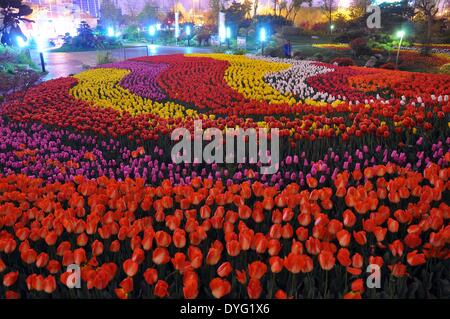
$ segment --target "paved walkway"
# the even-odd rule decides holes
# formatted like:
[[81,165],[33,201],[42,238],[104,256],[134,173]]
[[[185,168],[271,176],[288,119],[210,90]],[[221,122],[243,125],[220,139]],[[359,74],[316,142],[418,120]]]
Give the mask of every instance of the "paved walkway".
[[[48,74],[44,79],[47,80],[68,76],[83,71],[83,65],[96,66],[97,53],[100,51],[87,51],[85,52],[70,52],[66,53],[56,52],[44,52],[44,56],[46,67]],[[194,53],[209,53],[212,51],[208,48],[184,47],[152,45],[148,45],[148,51],[146,47],[130,47],[125,49],[108,50],[112,53],[113,57],[119,61],[132,58],[149,55],[185,54]],[[35,51],[31,51],[32,57],[36,64],[40,65],[39,53]]]

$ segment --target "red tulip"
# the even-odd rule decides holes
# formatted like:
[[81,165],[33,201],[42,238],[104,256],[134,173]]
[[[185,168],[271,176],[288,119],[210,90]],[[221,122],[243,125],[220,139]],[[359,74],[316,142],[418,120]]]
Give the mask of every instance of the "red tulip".
[[225,279],[217,278],[213,278],[215,279],[212,279],[209,285],[212,294],[215,298],[219,299],[227,295],[231,292],[231,284]]
[[155,296],[156,296],[160,298],[164,298],[168,296],[169,294],[168,290],[169,286],[167,282],[163,280],[158,280],[155,286],[154,291]]
[[158,265],[167,264],[170,260],[170,256],[168,250],[165,248],[158,247],[153,251],[152,258],[153,262]]
[[231,263],[229,262],[225,262],[221,264],[217,270],[217,274],[221,277],[226,277],[231,273],[233,269]]
[[139,267],[139,264],[131,259],[127,259],[123,264],[123,269],[127,276],[132,277],[136,275],[138,271]]
[[13,286],[16,282],[18,278],[19,274],[19,272],[17,271],[15,272],[10,272],[4,275],[3,280],[3,284],[5,287],[9,287]]
[[148,268],[144,273],[143,275],[145,280],[149,285],[153,285],[158,279],[158,273],[156,269],[152,268]]
[[248,284],[247,287],[247,292],[250,299],[256,299],[260,298],[262,291],[262,286],[259,280],[255,279],[250,279]]
[[334,267],[335,263],[335,259],[332,253],[324,250],[325,251],[320,252],[318,259],[321,267],[324,270],[330,270]]
[[426,259],[424,254],[419,254],[417,250],[415,250],[407,254],[407,262],[412,266],[417,266],[426,263]]
[[256,279],[258,280],[262,278],[267,271],[267,267],[265,263],[259,261],[255,261],[248,265],[248,273],[250,278],[252,279]]

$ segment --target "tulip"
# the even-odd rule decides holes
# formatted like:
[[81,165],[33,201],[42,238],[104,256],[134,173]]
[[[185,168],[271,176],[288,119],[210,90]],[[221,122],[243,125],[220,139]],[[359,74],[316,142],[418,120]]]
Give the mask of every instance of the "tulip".
[[215,278],[213,279],[212,279],[209,285],[212,295],[217,299],[219,299],[227,295],[231,292],[231,285],[227,280],[219,278]]
[[9,287],[13,286],[16,282],[18,278],[19,274],[19,272],[15,271],[17,272],[10,272],[4,275],[3,280],[3,284],[5,287]]
[[127,259],[123,264],[123,269],[127,276],[132,277],[137,273],[139,268],[139,264],[131,259]]
[[322,269],[327,271],[332,269],[334,267],[335,263],[335,259],[332,253],[328,251],[322,250],[324,251],[321,251],[318,257],[319,262]]
[[158,280],[154,288],[154,295],[160,298],[164,298],[168,296],[169,294],[168,290],[169,286],[167,282],[163,280]]

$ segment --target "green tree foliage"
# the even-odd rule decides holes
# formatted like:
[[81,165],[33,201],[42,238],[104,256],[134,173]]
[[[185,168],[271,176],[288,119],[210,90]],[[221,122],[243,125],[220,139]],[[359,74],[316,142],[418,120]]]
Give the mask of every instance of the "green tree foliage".
[[1,23],[0,28],[1,44],[11,46],[16,44],[16,38],[19,37],[23,38],[26,42],[26,38],[21,29],[19,25],[22,21],[30,22],[34,22],[34,21],[24,18],[29,15],[34,11],[30,7],[22,2],[22,0],[0,0],[0,14],[2,25]]
[[101,4],[100,11],[100,21],[103,26],[107,27],[112,26],[110,27],[115,27],[117,26],[122,22],[123,18],[121,9],[117,7],[114,1],[112,0],[103,0]]
[[139,22],[144,25],[155,23],[158,19],[159,10],[157,5],[152,3],[147,2],[140,13],[139,12],[138,18]]

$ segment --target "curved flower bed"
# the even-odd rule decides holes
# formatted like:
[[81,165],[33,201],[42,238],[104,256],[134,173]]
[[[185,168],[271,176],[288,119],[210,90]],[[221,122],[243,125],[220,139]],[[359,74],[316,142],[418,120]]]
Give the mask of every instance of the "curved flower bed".
[[[321,63],[245,56],[210,55],[190,56],[173,55],[141,58],[93,69],[74,76],[46,82],[9,98],[0,110],[0,298],[70,298],[75,296],[105,298],[445,298],[448,288],[450,166],[450,76],[329,65]],[[263,176],[259,171],[261,164],[174,164],[171,159],[171,134],[174,128],[184,127],[192,131],[194,120],[202,119],[203,128],[214,127],[225,132],[234,127],[279,129],[280,160],[276,174]],[[69,265],[79,265],[81,270],[81,291],[69,289]],[[368,265],[380,267],[380,287],[374,290],[366,286]]]
[[160,74],[166,70],[168,66],[166,64],[156,63],[151,64],[147,63],[138,63],[130,61],[101,65],[100,68],[106,68],[125,69],[131,71],[128,75],[120,81],[119,85],[124,88],[135,94],[147,99],[160,101],[166,98],[166,96],[162,90],[158,85],[156,80],[159,74]]

